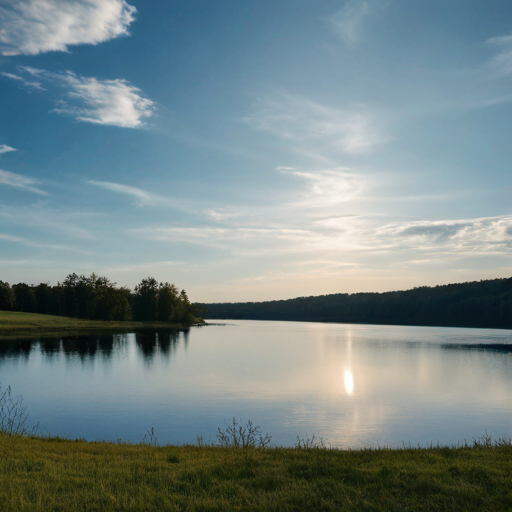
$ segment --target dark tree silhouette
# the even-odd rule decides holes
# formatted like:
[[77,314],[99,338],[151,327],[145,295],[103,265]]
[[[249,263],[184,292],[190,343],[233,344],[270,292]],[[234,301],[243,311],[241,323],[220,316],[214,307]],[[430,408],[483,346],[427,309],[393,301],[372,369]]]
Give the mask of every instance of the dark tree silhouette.
[[184,290],[180,292],[175,285],[167,283],[158,284],[154,278],[150,277],[141,281],[132,295],[128,288],[120,288],[106,277],[93,274],[87,276],[74,273],[67,276],[65,280],[53,287],[46,283],[42,283],[37,286],[30,286],[22,282],[11,287],[7,283],[0,280],[0,310],[10,310],[48,314],[95,320],[118,320],[157,321],[189,324],[196,320],[192,313],[192,307]]
[[201,315],[205,318],[231,319],[289,320],[294,321],[323,321],[328,322],[455,326],[512,328],[512,278],[508,278],[431,287],[419,287],[411,290],[381,293],[336,294],[256,303],[230,303],[196,304],[196,310],[208,310]]
[[167,283],[160,283],[158,291],[158,320],[164,322],[179,322],[179,308],[180,304],[179,293],[177,286]]
[[142,280],[135,288],[134,309],[134,319],[140,321],[155,321],[157,318],[158,296],[158,283],[154,278],[150,277]]
[[0,310],[6,310],[8,311],[12,309],[13,302],[12,293],[9,283],[0,281]]

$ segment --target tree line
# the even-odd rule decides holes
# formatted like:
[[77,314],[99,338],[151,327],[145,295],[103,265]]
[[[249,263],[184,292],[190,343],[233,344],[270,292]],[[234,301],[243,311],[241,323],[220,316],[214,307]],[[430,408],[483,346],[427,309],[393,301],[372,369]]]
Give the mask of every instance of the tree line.
[[189,325],[195,321],[194,308],[190,302],[185,290],[179,290],[173,283],[159,283],[151,277],[142,280],[133,291],[125,287],[120,287],[106,277],[93,274],[87,276],[74,273],[67,276],[63,282],[53,286],[47,283],[42,283],[36,286],[24,283],[10,284],[0,280],[0,310],[39,313],[94,320],[139,321],[159,321]]
[[512,278],[507,278],[430,287],[418,287],[410,290],[380,293],[358,293],[352,294],[342,293],[263,302],[198,304],[204,310],[202,318],[307,321],[321,321],[328,322],[452,326],[512,328]]

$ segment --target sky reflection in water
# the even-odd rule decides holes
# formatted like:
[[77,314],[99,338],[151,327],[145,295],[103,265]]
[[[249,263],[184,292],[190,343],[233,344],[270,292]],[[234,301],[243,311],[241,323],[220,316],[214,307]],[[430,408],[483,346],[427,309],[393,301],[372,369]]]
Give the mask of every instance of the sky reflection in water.
[[158,332],[84,337],[62,340],[29,340],[0,343],[0,381],[3,387],[11,385],[15,394],[22,394],[34,420],[39,422],[51,433],[76,438],[141,441],[147,429],[153,427],[160,443],[193,442],[198,435],[215,440],[216,429],[233,416],[250,419],[272,435],[274,443],[293,446],[297,437],[319,433],[327,442],[340,447],[439,443],[448,444],[479,437],[487,431],[499,436],[512,436],[512,335],[509,331],[495,330],[278,322],[226,321],[218,324],[183,332]]

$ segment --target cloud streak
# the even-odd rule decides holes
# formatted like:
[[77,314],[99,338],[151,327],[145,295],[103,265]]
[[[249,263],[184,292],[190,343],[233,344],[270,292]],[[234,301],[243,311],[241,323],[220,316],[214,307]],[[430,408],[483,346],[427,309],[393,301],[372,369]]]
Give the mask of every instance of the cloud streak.
[[0,184],[7,185],[24,191],[33,193],[38,194],[43,196],[47,196],[49,194],[47,192],[37,187],[41,182],[25,176],[2,170],[0,170]]
[[346,258],[357,264],[357,257],[380,254],[395,253],[395,260],[403,258],[400,254],[422,254],[429,260],[433,255],[457,258],[482,254],[510,254],[512,250],[512,215],[508,216],[458,220],[400,222],[378,226],[364,218],[352,216],[328,218],[312,222],[303,222],[301,228],[283,224],[267,227],[224,226],[220,227],[204,226],[200,227],[164,226],[133,230],[133,234],[140,238],[170,243],[183,242],[227,250],[237,255],[302,254],[307,253],[341,258],[339,262],[346,266]]
[[[58,101],[54,112],[72,116],[78,121],[96,124],[116,126],[126,128],[142,128],[145,124],[144,119],[150,117],[154,114],[155,103],[143,96],[141,90],[122,79],[108,80],[100,80],[96,78],[77,75],[69,71],[65,73],[54,73],[30,67],[19,67],[21,71],[62,89],[66,92]],[[16,76],[10,74],[11,78]]]
[[494,56],[491,62],[492,67],[501,75],[508,75],[512,73],[512,34],[507,36],[499,36],[487,40],[486,43],[499,48],[498,54]]
[[41,243],[32,241],[25,238],[0,233],[0,240],[3,240],[24,245],[30,247],[49,249],[60,250],[76,250],[66,246],[53,244]]
[[361,0],[348,0],[344,7],[328,18],[328,22],[334,30],[349,47],[359,42],[362,38],[364,21],[372,14],[372,9],[368,1]]
[[131,196],[137,199],[137,204],[140,206],[144,206],[150,204],[154,204],[161,201],[162,198],[139,188],[117,183],[92,180],[86,182],[87,183],[110,191]]
[[2,221],[8,226],[18,225],[17,226],[36,228],[38,234],[42,230],[50,234],[51,236],[66,237],[79,240],[91,240],[95,238],[92,232],[78,225],[77,220],[81,225],[85,221],[89,221],[97,217],[98,213],[69,211],[64,213],[60,210],[52,209],[45,200],[40,200],[32,204],[25,206],[18,205],[14,206],[0,205],[0,221]]
[[0,8],[0,49],[3,55],[8,56],[23,54],[32,55],[53,51],[68,51],[69,46],[84,44],[95,45],[123,35],[128,35],[128,27],[133,22],[136,9],[124,0],[6,0]]
[[353,173],[351,169],[347,168],[338,168],[319,171],[308,171],[292,170],[289,168],[277,168],[282,172],[299,178],[305,181],[308,185],[307,192],[303,194],[303,198],[297,202],[292,203],[298,206],[327,206],[347,202],[353,200],[361,194],[366,187],[366,179],[362,176]]
[[316,153],[330,152],[350,154],[355,155],[371,151],[382,139],[375,126],[375,122],[370,115],[364,112],[364,108],[341,110],[321,104],[303,97],[289,94],[278,94],[273,98],[269,98],[259,103],[258,107],[254,113],[244,118],[245,122],[255,129],[269,133],[289,142],[305,151]]
[[42,90],[46,90],[42,87],[40,82],[26,80],[24,77],[10,73],[4,72],[0,72],[0,76],[1,75],[12,80],[18,81],[17,82],[21,85],[26,88],[31,89]]
[[5,153],[12,152],[16,151],[16,149],[11,147],[7,145],[0,145],[0,155]]
[[391,224],[383,227],[377,231],[377,238],[388,240],[395,246],[407,247],[417,250],[447,250],[458,253],[477,252],[481,253],[496,252],[510,252],[512,248],[512,215],[506,216],[456,220],[428,221],[418,221],[405,223]]

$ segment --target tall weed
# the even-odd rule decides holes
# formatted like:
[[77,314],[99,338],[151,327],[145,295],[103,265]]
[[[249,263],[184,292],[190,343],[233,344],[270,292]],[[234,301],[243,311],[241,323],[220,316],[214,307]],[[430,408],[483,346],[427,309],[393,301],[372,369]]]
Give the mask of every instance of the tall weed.
[[0,384],[0,433],[8,435],[16,435],[33,436],[39,434],[39,423],[33,424],[29,419],[29,412],[27,412],[27,407],[23,405],[23,400],[22,396],[13,396],[11,388],[9,385],[3,392]]

